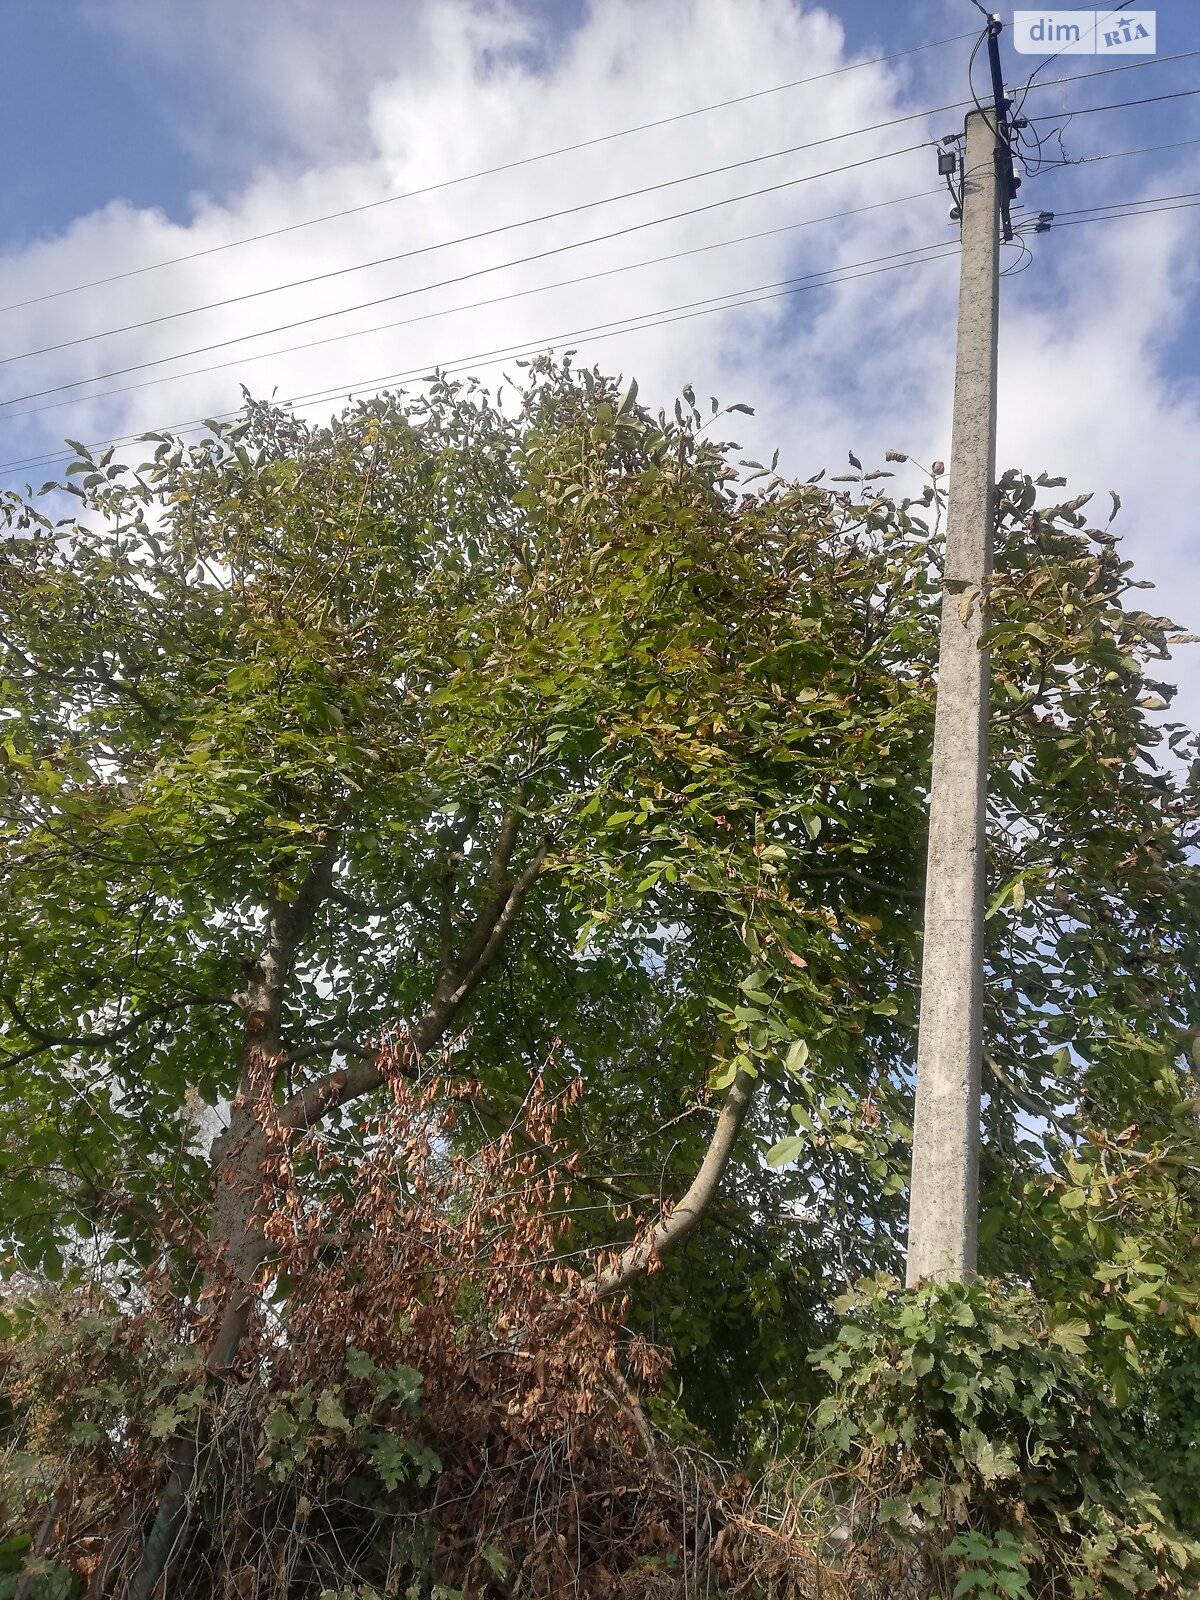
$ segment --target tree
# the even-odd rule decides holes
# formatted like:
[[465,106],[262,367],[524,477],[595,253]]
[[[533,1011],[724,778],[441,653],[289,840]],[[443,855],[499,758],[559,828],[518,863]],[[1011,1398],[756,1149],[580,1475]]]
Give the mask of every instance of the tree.
[[[349,1176],[377,1158],[377,1106],[437,1081],[473,1107],[438,1136],[468,1162],[521,1121],[535,1087],[555,1100],[554,1163],[568,1159],[576,1198],[553,1203],[582,1269],[559,1287],[576,1306],[632,1293],[617,1322],[673,1343],[701,1380],[695,1417],[747,1445],[755,1381],[794,1401],[815,1391],[795,1376],[839,1289],[894,1262],[901,1247],[939,576],[940,479],[898,504],[880,491],[881,472],[798,485],[754,464],[742,479],[687,390],[673,417],[653,416],[606,378],[542,362],[506,408],[473,385],[436,381],[425,398],[380,397],[319,428],[263,405],[190,447],[165,435],[137,471],[84,451],[46,504],[78,503],[65,522],[10,496],[3,587],[6,900],[0,916],[6,1063],[0,1227],[21,1270],[81,1278],[88,1256],[170,1294],[203,1354],[208,1406],[289,1281],[276,1224],[281,1182],[308,1209],[355,1200]],[[1086,529],[1081,499],[1039,508],[1036,484],[1013,473],[1002,482],[998,571],[985,605],[1001,701],[994,744],[985,1267],[1019,1273],[1059,1306],[1092,1305],[1105,1259],[1125,1315],[1096,1332],[1095,1357],[1111,1382],[1139,1380],[1126,1336],[1169,1271],[1162,1325],[1195,1333],[1193,1081],[1185,1052],[1196,1012],[1195,766],[1192,735],[1171,729],[1172,766],[1156,768],[1147,658],[1166,653],[1172,625],[1121,603],[1134,583],[1105,530]],[[159,1509],[132,1593],[148,1594],[181,1535],[203,1432],[174,1420],[159,1447]],[[745,1281],[720,1283],[731,1250]],[[757,1312],[747,1356],[745,1295]]]

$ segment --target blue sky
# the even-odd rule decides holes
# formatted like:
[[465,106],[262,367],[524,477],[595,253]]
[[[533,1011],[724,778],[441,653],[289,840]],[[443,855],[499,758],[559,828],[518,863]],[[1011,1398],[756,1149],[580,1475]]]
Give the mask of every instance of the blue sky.
[[[234,407],[242,381],[257,392],[307,395],[482,352],[953,239],[929,149],[894,157],[889,151],[960,128],[960,110],[472,244],[446,247],[457,236],[964,98],[967,39],[611,143],[230,251],[222,244],[639,123],[976,29],[983,20],[970,0],[690,0],[543,0],[529,4],[461,1],[196,0],[185,8],[156,0],[30,0],[5,7],[8,134],[0,194],[0,305],[202,250],[215,252],[170,268],[1,313],[9,355],[75,340],[65,351],[0,364],[0,462],[52,460],[63,435],[114,438]],[[1192,521],[1200,408],[1200,208],[1058,230],[1035,240],[1030,268],[1004,282],[1000,460],[1068,473],[1073,488],[1120,489],[1128,549],[1165,591],[1156,603],[1200,624],[1200,582]],[[950,259],[616,337],[571,339],[588,359],[638,374],[645,393],[669,404],[683,381],[757,406],[741,442],[800,474],[896,446],[924,459],[947,454],[956,268]],[[1058,213],[1116,200],[1200,190],[1200,143],[1138,158],[1087,161],[1029,179],[1020,198]],[[1200,137],[1200,95],[1069,120],[1062,147],[1072,159]],[[1037,116],[1200,87],[1200,56],[1031,94]],[[598,233],[870,155],[878,163],[605,243]],[[1159,57],[1200,49],[1200,4],[1171,0],[1157,7]],[[408,250],[423,256],[185,317],[195,307]],[[1078,56],[1049,65],[1042,79],[1081,74],[1110,63]],[[1005,33],[1005,74],[1015,88],[1037,60],[1015,54]],[[1191,718],[1200,717],[1200,671],[1180,666]],[[0,480],[41,482],[51,468],[2,466]],[[258,330],[316,316],[327,320],[266,341]],[[351,339],[337,336],[431,313],[436,319]],[[557,247],[564,255],[514,268],[514,257]],[[571,288],[561,280],[601,269],[613,276]],[[443,290],[430,285],[483,267],[482,276]],[[396,294],[407,298],[368,312],[353,306]],[[834,222],[811,221],[862,206],[882,207]],[[152,316],[166,320],[125,334],[107,332]],[[243,338],[204,359],[180,353]],[[630,265],[686,250],[700,253],[646,267]],[[90,386],[19,400],[91,376]],[[754,242],[746,234],[809,223]],[[523,298],[472,308],[478,300],[519,293]],[[95,376],[156,361],[117,380]],[[316,336],[321,348],[281,353]]]
[[[117,198],[185,220],[193,192],[229,193],[262,164],[303,163],[303,153],[253,96],[228,98],[219,84],[198,80],[188,57],[137,46],[137,22],[173,9],[157,0],[132,5],[106,4],[101,0],[55,0],[55,4],[12,4],[5,11],[7,156],[0,191],[0,245],[7,249],[62,228],[77,216]],[[843,0],[825,7],[844,27],[848,48],[856,54],[894,51],[973,27],[978,16],[972,3],[898,3],[894,0]],[[533,0],[517,8],[536,22],[544,53],[550,56],[589,14],[581,0]],[[1200,7],[1191,0],[1171,0],[1157,7],[1159,55],[1200,48]],[[1193,111],[1163,106],[1134,108],[1103,125],[1133,135],[1128,143],[1150,143],[1182,116],[1190,125],[1198,121]],[[256,31],[255,9],[226,0],[201,0],[188,9],[204,18],[204,27],[233,37]],[[1155,91],[1196,86],[1199,69],[1194,61],[1154,70]],[[1022,72],[1037,61],[1013,52],[1010,26],[1002,41],[1009,85],[1016,88]],[[227,138],[198,141],[190,121],[204,118],[206,106],[219,112]],[[960,82],[967,46],[937,59],[946,84]],[[372,27],[379,7],[353,0],[341,11],[350,26],[356,11]],[[1079,60],[1059,65],[1055,72],[1082,71],[1102,63]],[[1088,150],[1105,146],[1098,126],[1084,141]],[[265,0],[261,10],[287,15],[283,0]],[[53,112],[45,104],[49,70],[54,80]],[[1011,24],[1012,6],[998,13]]]

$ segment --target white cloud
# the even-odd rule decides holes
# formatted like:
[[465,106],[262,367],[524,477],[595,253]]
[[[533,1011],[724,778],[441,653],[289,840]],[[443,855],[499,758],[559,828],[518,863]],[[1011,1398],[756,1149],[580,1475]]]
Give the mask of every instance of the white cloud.
[[[439,245],[407,259],[2,367],[3,394],[21,394],[389,295],[409,297],[249,344],[235,367],[5,421],[4,460],[52,449],[64,433],[98,439],[233,408],[240,385],[285,396],[338,387],[891,253],[952,238],[943,194],[256,362],[244,357],[527,289],[937,187],[929,149],[435,290],[425,285],[910,144],[961,126],[960,110],[453,247],[442,241],[895,117],[954,95],[961,57],[936,50],[886,67],[869,67],[761,99],[126,280],[6,315],[6,349],[31,349],[360,262]],[[210,4],[169,12],[147,0],[112,0],[102,15],[180,95],[179,115],[199,149],[246,141],[233,190],[197,199],[186,226],[118,203],[79,220],[63,235],[0,261],[2,303],[430,185],[793,78],[829,72],[847,62],[842,26],[833,15],[780,0],[602,1],[557,36],[510,6],[442,2],[431,7],[360,0],[352,10],[306,0],[276,0],[241,11]],[[1197,393],[1161,378],[1161,352],[1189,301],[1195,214],[1071,231],[1039,240],[1037,271],[1005,287],[1001,459],[1070,473],[1073,486],[1121,490],[1127,547],[1169,590],[1156,604],[1200,620],[1200,592],[1180,579],[1191,534],[1189,443],[1195,438]],[[638,375],[644,396],[669,404],[682,383],[758,408],[736,433],[752,455],[780,446],[782,465],[800,473],[841,465],[849,447],[868,462],[893,445],[925,460],[948,453],[956,268],[945,261],[593,343],[579,338],[581,358]],[[164,374],[231,358],[221,350],[157,370]],[[142,381],[137,371],[99,388]]]
[[[1051,233],[1052,265],[1041,305],[1023,308],[1004,322],[1000,385],[1000,464],[1019,463],[1034,474],[1043,467],[1069,478],[1073,491],[1096,491],[1095,517],[1103,524],[1109,512],[1108,489],[1116,489],[1124,503],[1113,530],[1123,536],[1122,555],[1136,561],[1136,575],[1158,585],[1140,598],[1147,610],[1166,613],[1190,627],[1200,623],[1200,564],[1196,560],[1196,440],[1200,435],[1200,385],[1165,381],[1161,365],[1170,341],[1179,331],[1196,288],[1195,227],[1185,212],[1171,212],[1150,219]],[[1163,675],[1182,685],[1176,705],[1194,724],[1200,714],[1200,662],[1187,647]],[[1168,173],[1158,179],[1162,193],[1182,186]]]

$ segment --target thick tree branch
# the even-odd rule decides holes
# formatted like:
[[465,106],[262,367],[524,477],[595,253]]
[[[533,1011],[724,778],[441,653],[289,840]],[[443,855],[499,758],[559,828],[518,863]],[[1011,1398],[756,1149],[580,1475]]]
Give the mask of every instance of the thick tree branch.
[[694,1179],[681,1200],[644,1237],[632,1244],[611,1264],[585,1282],[581,1289],[589,1299],[598,1300],[619,1292],[648,1270],[652,1262],[674,1248],[695,1229],[710,1206],[730,1160],[753,1096],[757,1080],[740,1070],[729,1089],[710,1143]]
[[[571,1181],[624,1206],[643,1206],[650,1197],[644,1189],[631,1188],[610,1177],[578,1167],[572,1172]],[[518,1127],[511,1128],[511,1116],[473,1093],[470,1098],[472,1106],[479,1117],[513,1133],[526,1151],[549,1157],[555,1155],[555,1147],[532,1139]],[[773,1259],[762,1241],[711,1204],[705,1215],[711,1225],[719,1228],[744,1248]]]
[[163,721],[164,711],[150,700],[128,679],[116,677],[106,670],[102,662],[98,664],[96,677],[74,676],[64,672],[56,672],[41,665],[7,638],[6,646],[30,675],[58,689],[69,691],[86,691],[95,696],[98,688],[110,690],[135,704],[156,722]]
[[[444,970],[431,1004],[410,1031],[407,1039],[414,1054],[419,1057],[435,1045],[495,960],[529,890],[544,864],[550,841],[545,839],[513,883],[505,886],[504,877],[511,862],[519,824],[515,811],[506,816],[489,875],[492,885],[499,884],[485,906],[459,959]],[[307,1128],[341,1106],[373,1090],[383,1082],[383,1063],[378,1055],[373,1059],[360,1059],[334,1071],[293,1098],[282,1108],[280,1120],[284,1128]]]
[[408,906],[419,907],[420,903],[414,891],[406,891],[386,902],[372,902],[361,898],[339,888],[335,887],[330,889],[328,898],[342,906],[363,915],[378,917],[388,916]]

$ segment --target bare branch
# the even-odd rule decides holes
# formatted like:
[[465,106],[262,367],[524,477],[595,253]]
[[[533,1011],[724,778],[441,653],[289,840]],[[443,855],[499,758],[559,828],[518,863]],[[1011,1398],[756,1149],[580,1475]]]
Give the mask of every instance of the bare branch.
[[419,907],[419,900],[414,892],[407,891],[386,902],[373,902],[365,900],[346,891],[335,887],[330,889],[328,898],[340,905],[361,914],[381,917],[390,915],[408,906]]
[[60,1034],[39,1027],[22,1011],[10,995],[0,991],[0,1002],[27,1034],[39,1042],[34,1047],[2,1058],[0,1065],[10,1068],[47,1050],[62,1046],[71,1047],[103,1046],[121,1041],[146,1023],[163,1018],[179,1010],[208,1005],[228,1005],[232,1003],[227,996],[193,996],[147,1008],[108,1032],[94,1032],[75,1034]]
[[991,1074],[1021,1110],[1034,1117],[1045,1120],[1058,1127],[1060,1131],[1072,1137],[1078,1136],[1081,1131],[1079,1124],[1072,1118],[1047,1106],[1030,1095],[1014,1082],[995,1059],[991,1052],[985,1049],[983,1053],[983,1061]]
[[423,909],[420,891],[423,882],[438,878],[444,883],[453,881],[455,867],[466,839],[478,822],[480,809],[476,803],[466,807],[456,826],[445,830],[441,836],[447,847],[442,870],[438,872],[426,867],[416,888],[409,887],[387,901],[374,902],[337,886],[330,888],[328,897],[335,902],[360,914],[384,917],[410,906],[418,910]]
[[801,870],[805,876],[829,879],[844,879],[877,893],[918,904],[924,900],[921,891],[901,885],[890,885],[868,877],[855,869],[842,866],[815,866],[805,863]]
[[652,1262],[676,1246],[696,1228],[710,1206],[729,1162],[752,1099],[757,1080],[740,1069],[730,1086],[708,1149],[692,1183],[680,1201],[641,1239],[632,1244],[610,1265],[585,1282],[581,1289],[589,1299],[598,1300],[619,1292],[648,1270]]
[[314,1058],[336,1054],[373,1060],[377,1052],[364,1045],[360,1041],[350,1038],[340,1038],[331,1040],[320,1041],[284,1053],[280,1059],[280,1065],[284,1067],[293,1066]]

